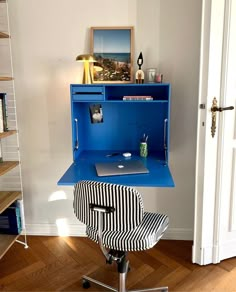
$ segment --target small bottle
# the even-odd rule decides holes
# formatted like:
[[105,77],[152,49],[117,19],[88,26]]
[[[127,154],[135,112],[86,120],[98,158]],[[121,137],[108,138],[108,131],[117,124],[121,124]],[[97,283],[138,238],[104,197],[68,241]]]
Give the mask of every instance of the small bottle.
[[163,79],[163,74],[159,73],[160,74],[156,74],[156,82],[158,83],[162,83]]
[[140,156],[143,157],[147,157],[148,155],[148,147],[147,142],[141,142],[140,145]]

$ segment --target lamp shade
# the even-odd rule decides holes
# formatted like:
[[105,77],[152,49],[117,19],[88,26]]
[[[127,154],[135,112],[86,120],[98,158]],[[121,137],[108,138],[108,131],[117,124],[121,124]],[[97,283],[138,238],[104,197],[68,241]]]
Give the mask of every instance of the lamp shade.
[[96,60],[93,55],[87,54],[80,54],[82,55],[78,55],[76,58],[76,61],[81,62],[96,62]]

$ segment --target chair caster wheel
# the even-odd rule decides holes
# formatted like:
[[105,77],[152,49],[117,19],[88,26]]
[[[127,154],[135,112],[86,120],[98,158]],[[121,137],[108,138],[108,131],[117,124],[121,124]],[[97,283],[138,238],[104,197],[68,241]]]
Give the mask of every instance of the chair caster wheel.
[[82,280],[82,285],[84,289],[87,289],[91,287],[89,286],[91,286],[89,281],[85,279]]

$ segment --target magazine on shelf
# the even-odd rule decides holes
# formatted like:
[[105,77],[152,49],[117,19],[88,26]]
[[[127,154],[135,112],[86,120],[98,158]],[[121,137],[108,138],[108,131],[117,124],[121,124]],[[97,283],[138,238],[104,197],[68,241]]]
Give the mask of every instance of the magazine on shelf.
[[151,100],[153,100],[153,97],[151,96],[123,96],[123,100],[127,100],[128,101],[133,100],[131,101],[135,100],[153,101]]

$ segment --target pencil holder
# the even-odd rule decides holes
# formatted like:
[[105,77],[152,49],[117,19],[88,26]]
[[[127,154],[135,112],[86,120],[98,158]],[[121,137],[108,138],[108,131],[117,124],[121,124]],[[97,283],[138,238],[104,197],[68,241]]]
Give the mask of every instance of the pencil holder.
[[143,157],[147,157],[148,155],[148,146],[146,142],[141,142],[140,145],[140,156]]

